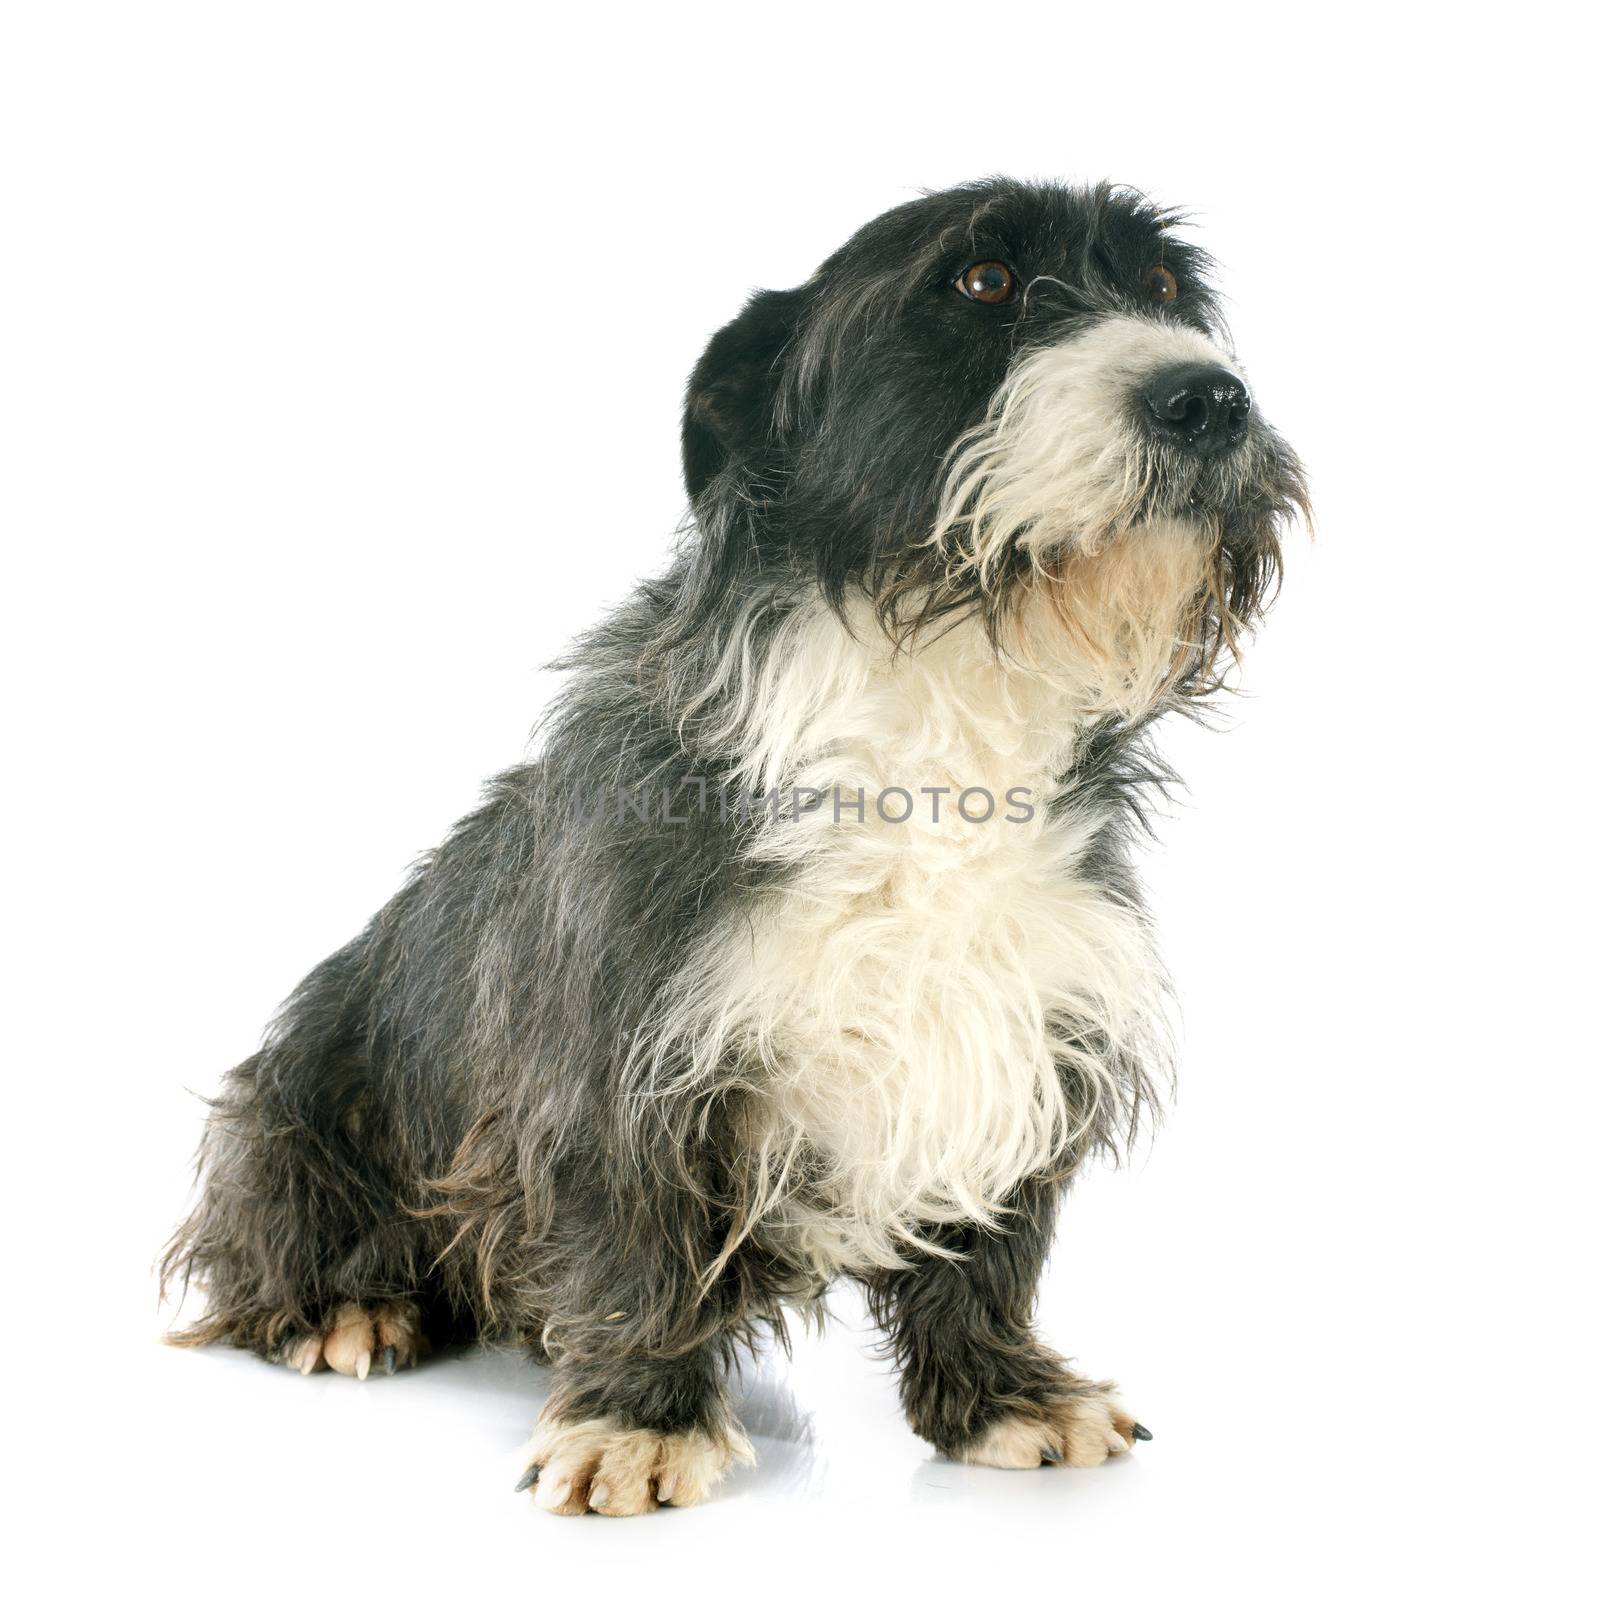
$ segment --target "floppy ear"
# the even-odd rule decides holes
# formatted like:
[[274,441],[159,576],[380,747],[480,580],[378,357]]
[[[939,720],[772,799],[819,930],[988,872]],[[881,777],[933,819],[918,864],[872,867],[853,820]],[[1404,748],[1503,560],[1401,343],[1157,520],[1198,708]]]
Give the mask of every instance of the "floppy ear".
[[735,320],[723,327],[712,339],[692,372],[685,399],[682,436],[683,473],[692,500],[731,459],[753,455],[768,442],[782,354],[794,330],[800,307],[800,291],[758,291]]

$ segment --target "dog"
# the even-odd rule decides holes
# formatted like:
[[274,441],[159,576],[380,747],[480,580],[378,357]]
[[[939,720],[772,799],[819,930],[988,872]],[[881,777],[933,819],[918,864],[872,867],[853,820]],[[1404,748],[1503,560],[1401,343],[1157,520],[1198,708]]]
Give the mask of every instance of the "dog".
[[1110,1385],[1079,1376],[1035,1334],[1032,1307],[1061,1194],[1090,1155],[1126,1148],[1171,1072],[1165,985],[1131,862],[1149,799],[1172,777],[1148,742],[1157,719],[1206,706],[1277,589],[1284,532],[1308,511],[1302,466],[1258,411],[1225,341],[1206,258],[1173,214],[1129,190],[990,180],[918,197],[867,224],[797,289],[759,292],[710,341],[686,388],[681,454],[691,510],[668,568],[575,644],[531,760],[506,772],[357,938],[312,970],[211,1104],[193,1211],[167,1247],[162,1283],[202,1285],[205,1311],[176,1341],[239,1345],[304,1372],[396,1370],[448,1338],[519,1344],[554,1368],[520,1488],[551,1513],[624,1515],[697,1502],[749,1448],[724,1387],[736,1352],[817,1308],[832,1281],[857,1280],[892,1352],[909,1425],[948,1458],[1003,1468],[1098,1464],[1149,1437]]

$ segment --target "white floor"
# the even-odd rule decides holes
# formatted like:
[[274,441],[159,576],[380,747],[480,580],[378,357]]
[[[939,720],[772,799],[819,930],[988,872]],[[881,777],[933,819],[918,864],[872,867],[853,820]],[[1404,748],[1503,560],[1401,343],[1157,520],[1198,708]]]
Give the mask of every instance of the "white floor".
[[[775,1350],[741,1372],[737,1408],[757,1450],[758,1465],[730,1476],[709,1505],[629,1521],[552,1518],[512,1491],[527,1434],[547,1388],[547,1374],[510,1353],[477,1351],[445,1355],[412,1372],[363,1384],[325,1372],[308,1379],[231,1352],[147,1351],[139,1363],[139,1433],[155,1443],[136,1478],[122,1486],[132,1524],[186,1547],[181,1566],[194,1575],[243,1561],[246,1590],[279,1593],[315,1572],[331,1593],[373,1577],[369,1563],[392,1576],[521,1580],[581,1574],[587,1593],[604,1594],[603,1578],[648,1565],[652,1586],[695,1579],[711,1561],[728,1587],[783,1593],[851,1580],[851,1566],[936,1574],[949,1562],[975,1562],[975,1575],[1015,1561],[1064,1573],[1068,1546],[1107,1572],[1134,1562],[1142,1524],[1173,1491],[1173,1467],[1188,1451],[1160,1439],[1102,1470],[1002,1473],[960,1467],[940,1459],[910,1433],[898,1414],[891,1373],[872,1355],[870,1332],[838,1323],[822,1339],[800,1336],[793,1361]],[[172,1526],[173,1508],[181,1506],[185,1532]]]
[[[656,1593],[720,1591],[845,1596],[913,1587],[949,1594],[1020,1581],[1067,1593],[1089,1581],[1120,1593],[1249,1595],[1477,1593],[1549,1572],[1548,1593],[1575,1593],[1570,1554],[1524,1540],[1527,1473],[1561,1499],[1579,1483],[1550,1453],[1552,1417],[1512,1390],[1462,1395],[1464,1430],[1434,1428],[1426,1416],[1439,1398],[1424,1383],[1419,1414],[1407,1413],[1402,1374],[1386,1392],[1359,1346],[1341,1370],[1331,1348],[1277,1348],[1274,1329],[1232,1324],[1223,1305],[1162,1303],[1192,1286],[1128,1273],[1126,1297],[1080,1318],[1098,1337],[1115,1324],[1129,1337],[1120,1373],[1156,1439],[1101,1469],[1007,1473],[960,1467],[936,1458],[900,1421],[892,1381],[849,1294],[825,1338],[798,1337],[793,1361],[775,1351],[741,1373],[738,1408],[758,1451],[758,1465],[728,1478],[711,1504],[627,1521],[549,1517],[513,1491],[522,1446],[548,1386],[543,1371],[506,1352],[449,1353],[393,1378],[303,1377],[236,1352],[175,1350],[107,1328],[96,1366],[83,1365],[67,1408],[17,1368],[23,1409],[54,1408],[58,1463],[24,1453],[23,1535],[53,1593],[155,1581],[162,1593],[341,1596],[550,1591],[559,1582],[597,1600],[643,1581]],[[1212,1364],[1225,1347],[1256,1352],[1257,1372]],[[1053,1328],[1065,1285],[1058,1270],[1045,1297],[1045,1325]]]

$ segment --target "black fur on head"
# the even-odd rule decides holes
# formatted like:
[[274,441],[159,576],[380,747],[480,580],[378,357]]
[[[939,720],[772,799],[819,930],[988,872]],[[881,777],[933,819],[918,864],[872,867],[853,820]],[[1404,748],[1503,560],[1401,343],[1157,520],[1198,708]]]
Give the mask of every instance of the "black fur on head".
[[[835,606],[864,591],[892,632],[906,632],[967,607],[998,620],[1037,564],[1025,519],[982,569],[956,558],[951,540],[935,541],[957,448],[983,426],[1010,374],[1040,349],[1076,339],[1109,319],[1139,319],[1221,340],[1224,329],[1206,255],[1178,232],[1182,218],[1127,189],[1106,185],[1086,189],[995,179],[926,195],[871,221],[797,289],[759,292],[711,341],[689,380],[683,419],[683,467],[699,533],[691,592],[709,608],[756,572],[775,582],[813,580]],[[1306,505],[1302,475],[1292,452],[1255,412],[1245,449],[1224,463],[1206,463],[1146,435],[1132,393],[1116,398],[1140,455],[1138,502],[1118,508],[1123,526],[1145,515],[1189,514],[1214,525],[1216,545],[1208,646],[1193,661],[1189,688],[1209,687],[1218,652],[1254,621],[1276,585],[1280,524]],[[1012,294],[1000,304],[984,303],[961,291],[962,273],[982,262],[1001,262],[1012,276]],[[1080,421],[1064,410],[1059,421],[1065,441]]]

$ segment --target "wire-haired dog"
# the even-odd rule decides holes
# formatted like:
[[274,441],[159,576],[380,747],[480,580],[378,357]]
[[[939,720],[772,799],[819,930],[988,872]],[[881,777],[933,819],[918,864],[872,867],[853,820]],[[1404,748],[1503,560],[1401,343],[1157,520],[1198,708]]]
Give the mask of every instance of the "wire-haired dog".
[[1063,1185],[1087,1153],[1125,1141],[1164,1069],[1162,985],[1127,850],[1145,786],[1164,775],[1143,741],[1152,720],[1207,697],[1275,585],[1281,528],[1305,500],[1297,460],[1255,409],[1224,345],[1203,256],[1138,195],[995,180],[917,199],[868,224],[798,289],[760,293],[708,345],[686,393],[682,451],[693,516],[673,565],[576,646],[537,758],[506,773],[358,938],[313,970],[221,1092],[201,1150],[199,1203],[170,1246],[165,1273],[203,1283],[208,1307],[183,1341],[228,1341],[310,1371],[408,1364],[448,1327],[524,1344],[556,1364],[525,1480],[550,1511],[625,1514],[695,1501],[748,1446],[723,1394],[729,1353],[844,1274],[861,1280],[897,1358],[905,1410],[916,1432],[958,1460],[1009,1467],[1098,1463],[1143,1435],[1109,1386],[1082,1379],[1034,1335],[1031,1306]]

